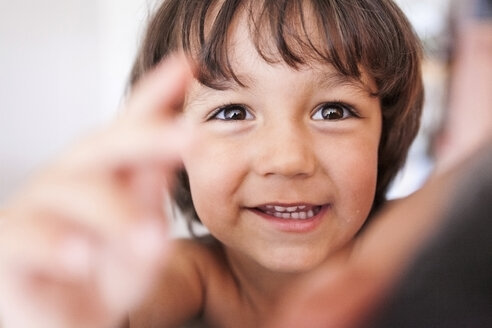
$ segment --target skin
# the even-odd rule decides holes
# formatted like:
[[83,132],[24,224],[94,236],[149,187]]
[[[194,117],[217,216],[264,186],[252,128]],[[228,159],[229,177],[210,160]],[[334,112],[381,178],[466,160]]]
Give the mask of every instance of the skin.
[[[39,173],[10,200],[0,214],[2,226],[0,234],[0,315],[3,327],[115,327],[131,309],[130,327],[175,326],[201,313],[204,320],[214,327],[254,326],[260,323],[280,296],[283,287],[318,265],[353,237],[365,219],[374,194],[376,153],[380,130],[379,103],[357,84],[326,88],[326,94],[318,93],[320,69],[307,67],[298,72],[284,66],[270,66],[257,62],[263,69],[259,77],[269,82],[260,84],[285,98],[289,95],[281,88],[277,88],[273,77],[278,74],[292,83],[302,80],[303,88],[288,90],[297,93],[294,102],[280,102],[271,96],[255,106],[255,120],[244,122],[255,140],[271,139],[265,148],[248,148],[247,166],[237,172],[229,165],[231,157],[224,158],[209,144],[213,141],[222,149],[234,147],[229,138],[245,144],[225,122],[204,121],[202,115],[223,103],[198,107],[196,85],[190,90],[186,114],[193,128],[178,120],[174,105],[181,101],[191,76],[190,69],[183,59],[171,58],[145,77],[134,90],[118,120],[74,145]],[[227,179],[219,179],[226,193],[219,196],[233,201],[222,214],[199,209],[214,234],[227,243],[225,248],[214,239],[207,241],[178,241],[171,243],[166,238],[165,216],[162,210],[161,202],[168,178],[183,158],[196,189],[212,184],[218,172],[209,169],[209,161],[205,171],[191,164],[205,157],[216,156],[223,163]],[[329,211],[325,211],[320,224],[308,234],[313,237],[313,244],[305,246],[311,238],[302,237],[303,233],[288,233],[267,228],[265,235],[275,246],[270,253],[260,254],[267,240],[254,237],[248,250],[248,235],[253,227],[238,222],[255,215],[243,207],[259,206],[260,202],[296,202],[330,203]],[[313,114],[321,103],[335,99],[340,101],[349,98],[361,117],[349,117],[326,127],[323,122],[313,120]],[[247,194],[270,186],[272,191],[266,199],[244,198]],[[334,158],[341,163],[350,160],[367,164],[362,168],[348,164],[345,171],[331,163]],[[323,147],[321,140],[333,142],[323,153],[297,138],[308,138],[314,146]],[[236,94],[251,102],[261,96],[258,87],[253,98],[247,89]],[[307,166],[295,152],[302,146],[306,146]],[[347,197],[340,183],[352,187],[352,197]],[[291,249],[297,253],[292,265],[286,259]],[[228,237],[221,228],[222,219],[232,231]],[[318,229],[329,234],[329,242],[322,240]],[[285,188],[293,189],[286,197],[277,194]],[[277,106],[285,106],[288,116],[278,112]],[[326,67],[322,76],[333,72]],[[230,194],[238,185],[241,192]],[[211,198],[203,198],[197,201],[202,204]],[[336,228],[340,236],[328,232]],[[322,249],[312,251],[313,245]],[[275,254],[283,254],[279,261]]]
[[[315,64],[295,70],[284,64],[271,65],[262,60],[248,39],[248,33],[240,24],[233,36],[232,62],[238,76],[248,84],[244,88],[231,82],[225,90],[211,89],[194,81],[186,97],[184,116],[192,123],[196,141],[191,149],[183,154],[183,162],[189,177],[194,205],[201,220],[217,241],[209,243],[180,241],[155,293],[144,306],[131,317],[131,327],[173,326],[183,319],[202,312],[203,319],[214,327],[249,327],[258,325],[270,311],[286,287],[319,265],[349,243],[366,219],[372,205],[375,190],[377,169],[377,152],[381,130],[381,112],[378,98],[370,96],[371,80],[364,84],[344,79],[330,66]],[[323,210],[307,224],[291,219],[279,224],[278,219],[259,213],[258,208],[267,204],[287,206],[306,205],[323,205]],[[323,120],[319,114],[331,101],[348,104],[341,119]],[[242,119],[226,120],[227,110],[235,110]],[[168,295],[180,294],[179,304]]]
[[[46,168],[10,201],[2,214],[4,224],[0,236],[0,314],[7,327],[112,327],[118,324],[131,309],[130,327],[173,327],[198,315],[213,327],[256,327],[273,308],[285,288],[319,266],[349,244],[366,219],[373,201],[377,170],[377,152],[381,130],[381,111],[378,99],[369,95],[375,85],[365,76],[361,83],[341,78],[329,65],[310,64],[295,70],[281,63],[272,65],[260,60],[240,23],[233,35],[231,53],[238,75],[248,83],[246,89],[233,84],[222,91],[209,89],[193,81],[185,100],[184,116],[187,126],[177,120],[175,104],[182,101],[191,78],[190,70],[183,59],[174,58],[162,64],[142,80],[132,93],[120,118],[99,132],[75,145]],[[168,178],[182,161],[189,174],[193,198],[199,215],[214,237],[207,240],[182,240],[171,243],[165,238],[166,230],[162,201]],[[269,205],[320,207],[321,211],[308,221],[282,220],[258,213],[257,207]],[[247,107],[247,119],[231,122],[221,120],[217,109],[232,102]],[[333,110],[336,119],[324,120],[320,110]]]
[[[398,275],[416,247],[437,226],[436,215],[422,204],[437,204],[435,211],[445,202],[446,191],[454,180],[442,175],[420,192],[384,212],[354,243],[352,237],[365,219],[374,190],[374,162],[380,130],[379,106],[345,83],[342,90],[330,88],[327,94],[315,95],[320,83],[313,83],[312,73],[321,71],[314,65],[295,72],[280,64],[267,66],[251,53],[247,42],[237,42],[235,61],[248,63],[240,74],[256,79],[248,89],[220,93],[220,100],[244,103],[252,110],[255,120],[229,123],[204,120],[211,109],[224,104],[206,103],[203,88],[194,84],[187,100],[186,113],[196,132],[196,142],[191,142],[191,131],[177,121],[173,105],[181,101],[191,74],[185,62],[175,58],[161,65],[147,76],[133,92],[121,117],[100,131],[75,145],[45,168],[12,198],[0,214],[0,314],[2,327],[115,327],[131,309],[130,327],[158,327],[175,326],[198,313],[214,327],[254,327],[273,313],[278,321],[270,323],[272,327],[306,326],[306,317],[323,327],[355,327],[373,307]],[[166,179],[179,164],[182,157],[189,172],[199,213],[219,240],[177,241],[172,244],[165,238],[166,228],[161,207],[162,190],[166,188]],[[315,232],[309,232],[319,252],[306,246],[302,234],[275,230],[249,209],[268,202],[299,202],[325,202],[332,204],[316,229],[326,230],[329,242],[320,240]],[[348,96],[363,116],[334,122],[314,122],[310,115],[320,102]],[[256,141],[250,146],[242,141],[247,135]],[[292,288],[285,294],[279,291],[291,283]],[[210,164],[212,155],[220,166]],[[207,202],[222,205],[208,208]],[[280,304],[274,313],[273,303]]]
[[[263,327],[274,328],[290,328],[302,326],[331,328],[346,327],[362,327],[366,325],[379,308],[384,305],[384,301],[401,274],[410,265],[414,255],[438,230],[443,218],[442,213],[453,193],[460,170],[453,169],[432,179],[419,191],[404,199],[393,202],[371,220],[371,225],[350,245],[341,250],[316,269],[287,288],[284,295],[275,308],[266,319]],[[442,190],[450,191],[443,194]]]
[[[262,60],[240,30],[237,35],[234,61],[238,70],[238,75],[248,80],[248,88],[235,87],[222,92],[193,84],[185,111],[187,116],[195,125],[195,130],[199,140],[192,152],[187,152],[184,157],[184,164],[189,175],[194,204],[202,221],[215,237],[225,245],[229,260],[245,268],[251,265],[257,270],[292,273],[310,270],[335,250],[352,238],[366,218],[372,203],[376,179],[377,155],[381,126],[379,102],[354,83],[345,85],[336,81],[336,71],[329,67],[303,68],[298,72],[282,64],[271,66]],[[254,209],[265,204],[292,206],[300,203],[326,206],[319,224],[312,232],[285,232],[259,216]],[[347,109],[345,119],[329,121],[313,118],[320,106],[329,101],[347,102],[357,109],[359,117],[352,116]],[[228,103],[241,104],[240,110],[248,116],[245,120],[227,121],[212,117],[213,111]],[[328,85],[320,85],[320,81],[327,77]]]
[[436,170],[427,183],[411,196],[393,203],[372,219],[371,224],[354,244],[341,251],[339,257],[334,256],[311,274],[291,286],[264,326],[270,328],[282,328],[306,326],[327,328],[332,327],[340,328],[361,327],[380,307],[384,307],[384,302],[401,275],[407,270],[422,247],[432,241],[446,219],[445,211],[456,205],[456,194],[463,179],[473,168],[473,164],[480,152],[489,150],[492,137],[491,120],[491,94],[487,88],[492,82],[492,20],[474,20],[469,17],[463,17],[458,29],[456,61],[452,76],[449,111],[436,160]]
[[[175,56],[160,65],[136,86],[118,119],[94,134],[78,142],[44,168],[5,205],[0,214],[0,323],[3,328],[53,327],[115,327],[135,305],[140,303],[160,271],[170,251],[170,245],[166,235],[167,229],[162,211],[162,199],[168,176],[180,163],[180,152],[190,145],[191,137],[190,131],[184,124],[177,121],[172,105],[181,99],[192,74],[186,60]],[[171,144],[162,140],[177,140]]]

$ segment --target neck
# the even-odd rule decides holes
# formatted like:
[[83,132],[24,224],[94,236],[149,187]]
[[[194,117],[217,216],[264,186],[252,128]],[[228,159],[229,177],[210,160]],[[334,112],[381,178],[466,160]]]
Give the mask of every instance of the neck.
[[268,314],[272,308],[287,288],[305,274],[303,273],[280,272],[271,270],[262,266],[248,257],[231,250],[226,249],[225,252],[232,274],[237,282],[239,291],[243,300],[259,315],[264,314]]
[[[314,268],[305,272],[281,272],[268,269],[245,255],[234,251],[224,247],[224,251],[232,274],[236,281],[241,298],[254,312],[260,316],[270,314],[273,308],[289,290],[305,280],[320,270]],[[349,243],[348,245],[328,256],[319,267],[322,267],[325,275],[327,267],[336,267],[342,265],[351,259],[351,255],[356,243]]]

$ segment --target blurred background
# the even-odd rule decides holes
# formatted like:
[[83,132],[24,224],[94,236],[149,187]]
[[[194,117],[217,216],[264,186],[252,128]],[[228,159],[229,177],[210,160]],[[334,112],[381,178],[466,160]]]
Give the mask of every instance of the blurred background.
[[[85,134],[113,117],[117,110],[123,95],[127,77],[147,20],[158,0],[0,0],[0,206],[40,166],[58,153],[78,136]],[[432,169],[432,140],[440,125],[445,108],[448,55],[451,46],[449,28],[450,0],[398,0],[397,2],[407,14],[423,41],[426,53],[424,65],[426,92],[426,107],[420,134],[411,150],[407,165],[396,180],[390,192],[389,197],[398,197],[406,195],[419,187]]]
[[139,37],[155,2],[150,0],[0,0],[0,206],[17,187],[28,178],[33,171],[58,153],[77,137],[88,132],[115,115],[122,97],[127,77],[138,46]]

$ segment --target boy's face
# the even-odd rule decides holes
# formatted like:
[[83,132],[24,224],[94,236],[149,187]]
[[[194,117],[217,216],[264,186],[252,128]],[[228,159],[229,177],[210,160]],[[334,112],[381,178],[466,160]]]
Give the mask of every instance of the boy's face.
[[378,147],[381,131],[381,112],[379,100],[368,93],[373,83],[366,79],[366,85],[348,80],[328,65],[303,66],[297,71],[282,63],[271,65],[261,59],[245,33],[240,30],[234,36],[234,47],[231,51],[235,72],[246,87],[231,83],[226,90],[211,89],[195,82],[187,96],[185,115],[194,122],[197,135],[197,146],[184,156],[184,164],[189,177],[194,205],[201,220],[213,235],[224,244],[230,257],[276,271],[297,272],[309,270],[320,264],[325,258],[350,241],[365,221],[372,206],[377,177]]

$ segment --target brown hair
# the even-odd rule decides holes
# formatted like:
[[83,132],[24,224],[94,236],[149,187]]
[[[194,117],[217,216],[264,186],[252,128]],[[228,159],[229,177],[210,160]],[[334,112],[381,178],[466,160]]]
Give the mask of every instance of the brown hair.
[[[314,60],[332,65],[343,75],[357,79],[361,78],[361,66],[376,83],[378,96],[381,102],[383,125],[379,149],[377,184],[373,211],[383,203],[389,184],[404,163],[410,146],[418,131],[423,100],[423,91],[420,66],[421,54],[420,43],[406,17],[391,0],[236,0],[165,0],[151,20],[131,74],[130,87],[146,72],[168,55],[177,50],[183,50],[197,62],[199,69],[198,79],[201,83],[214,88],[220,88],[220,80],[233,79],[242,86],[229,61],[228,33],[235,19],[241,14],[246,15],[253,41],[260,55],[269,63],[284,62],[294,68]],[[178,172],[179,182],[173,197],[183,212],[191,212],[193,218],[198,219],[192,203],[186,172]],[[316,36],[310,29],[314,23]]]

